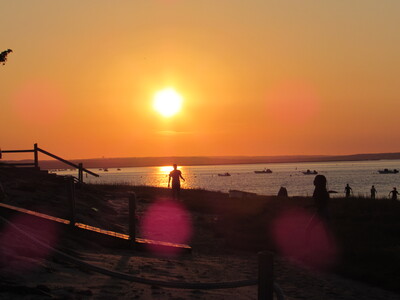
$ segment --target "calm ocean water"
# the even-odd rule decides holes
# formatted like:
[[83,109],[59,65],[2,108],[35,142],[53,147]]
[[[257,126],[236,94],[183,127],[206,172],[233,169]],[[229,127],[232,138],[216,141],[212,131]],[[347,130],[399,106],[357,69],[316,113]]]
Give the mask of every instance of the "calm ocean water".
[[[313,191],[313,180],[315,175],[304,175],[302,172],[308,169],[317,171],[327,177],[329,190],[333,190],[339,192],[332,197],[343,196],[345,184],[349,182],[355,196],[369,196],[371,185],[375,185],[379,198],[386,197],[393,187],[400,188],[400,173],[394,174],[379,174],[378,170],[385,169],[400,169],[400,160],[379,160],[377,161],[340,162],[294,163],[260,164],[225,165],[189,166],[179,167],[186,181],[182,183],[182,188],[200,188],[208,190],[227,192],[231,189],[253,192],[262,195],[276,195],[281,186],[286,187],[290,196],[311,196]],[[89,169],[101,175],[97,178],[90,175],[83,180],[89,183],[121,183],[133,185],[144,185],[162,187],[167,187],[170,167],[131,167],[118,169],[109,167],[108,172],[97,169]],[[265,167],[270,169],[274,172],[270,174],[255,174],[255,170],[263,170]],[[59,171],[58,174],[62,175],[71,174],[76,176],[77,171]],[[218,176],[218,174],[229,172],[232,176]]]

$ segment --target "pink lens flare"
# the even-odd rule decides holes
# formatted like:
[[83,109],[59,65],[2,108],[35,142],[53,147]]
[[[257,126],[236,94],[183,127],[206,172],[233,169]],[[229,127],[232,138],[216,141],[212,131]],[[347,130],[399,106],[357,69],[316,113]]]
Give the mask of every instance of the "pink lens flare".
[[310,84],[299,82],[288,82],[275,85],[267,94],[266,100],[267,102],[267,112],[270,116],[272,118],[280,122],[292,124],[303,123],[312,118],[318,112],[320,103],[318,95],[315,89]]
[[64,96],[60,89],[50,82],[44,81],[33,81],[27,83],[20,87],[18,91],[15,92],[12,99],[15,112],[20,119],[28,123],[33,123],[39,125],[47,125],[56,122],[65,112],[66,101]]
[[[141,219],[141,234],[144,238],[159,241],[180,244],[188,243],[192,235],[192,224],[190,215],[182,204],[168,199],[159,199],[149,207],[147,211]],[[156,245],[149,245],[149,250],[157,254],[165,256],[175,256],[179,254],[180,250],[179,248],[160,247]]]
[[[18,273],[27,273],[37,265],[41,263],[40,260],[44,259],[51,255],[51,251],[50,249],[39,244],[34,240],[38,240],[51,247],[55,246],[58,239],[59,228],[57,223],[50,222],[46,220],[41,220],[35,217],[27,215],[19,215],[9,221],[18,228],[11,225],[6,225],[1,233],[0,242],[3,257],[6,257],[9,263],[8,268],[12,271]],[[32,238],[30,238],[25,235],[20,230],[28,234]]]
[[326,224],[322,220],[306,211],[301,209],[291,209],[284,212],[274,220],[272,228],[272,235],[277,248],[283,256],[292,259],[298,263],[319,270],[326,270],[334,266],[337,260],[338,254],[338,249],[333,237]]

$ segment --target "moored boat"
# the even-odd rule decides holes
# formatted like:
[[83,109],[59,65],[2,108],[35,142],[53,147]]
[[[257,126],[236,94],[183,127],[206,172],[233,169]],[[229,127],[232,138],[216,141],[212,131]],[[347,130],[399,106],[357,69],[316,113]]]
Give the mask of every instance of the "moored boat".
[[379,174],[395,174],[400,172],[396,169],[392,169],[394,170],[386,169],[386,168],[383,170],[378,170]]
[[301,172],[305,175],[315,175],[319,173],[315,170],[311,171],[308,169],[307,171],[303,172]]
[[268,169],[263,169],[265,170],[258,170],[254,171],[254,173],[259,174],[268,173],[272,173],[272,170]]
[[219,173],[218,176],[231,176],[231,174],[227,172],[225,173]]

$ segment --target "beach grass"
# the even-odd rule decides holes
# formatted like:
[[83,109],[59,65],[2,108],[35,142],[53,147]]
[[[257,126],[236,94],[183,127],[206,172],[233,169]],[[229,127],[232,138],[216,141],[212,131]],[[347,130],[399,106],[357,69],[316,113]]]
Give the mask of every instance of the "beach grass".
[[357,279],[392,290],[399,291],[400,269],[400,202],[384,199],[353,198],[349,199],[336,199],[332,204],[332,209],[334,217],[334,228],[335,234],[341,246],[342,252],[342,258],[340,263],[337,267],[337,272],[352,278]]
[[[346,277],[361,281],[390,290],[399,292],[400,270],[400,202],[396,202],[386,199],[372,199],[359,197],[349,199],[339,198],[331,199],[331,228],[339,249],[339,258],[334,266],[330,271]],[[275,251],[279,256],[279,250],[276,246],[268,228],[272,226],[275,219],[285,210],[299,209],[312,211],[313,200],[309,197],[297,197],[281,198],[273,196],[259,196],[243,198],[229,198],[229,194],[198,189],[182,190],[181,197],[182,201],[192,213],[200,214],[199,221],[195,226],[202,226],[202,230],[209,230],[214,237],[223,241],[218,247],[218,251],[227,252],[237,250],[249,252],[255,252],[266,249]],[[125,189],[131,189],[137,193],[139,202],[144,200],[150,203],[159,197],[170,197],[169,189],[144,186],[136,187],[124,187]]]

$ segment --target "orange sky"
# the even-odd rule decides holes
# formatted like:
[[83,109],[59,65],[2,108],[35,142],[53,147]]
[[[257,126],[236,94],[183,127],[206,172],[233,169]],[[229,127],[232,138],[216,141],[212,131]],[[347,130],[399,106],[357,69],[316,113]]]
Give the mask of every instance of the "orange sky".
[[[398,20],[400,0],[320,1],[212,0],[99,0],[37,1],[13,0],[3,2],[0,14],[0,50],[13,49],[5,65],[0,65],[1,94],[0,145],[1,149],[27,149],[37,142],[42,148],[66,158],[149,156],[248,155],[343,154],[400,151],[399,113],[400,109],[400,28]],[[166,87],[172,87],[185,98],[181,112],[167,120],[152,109],[153,94]]]

